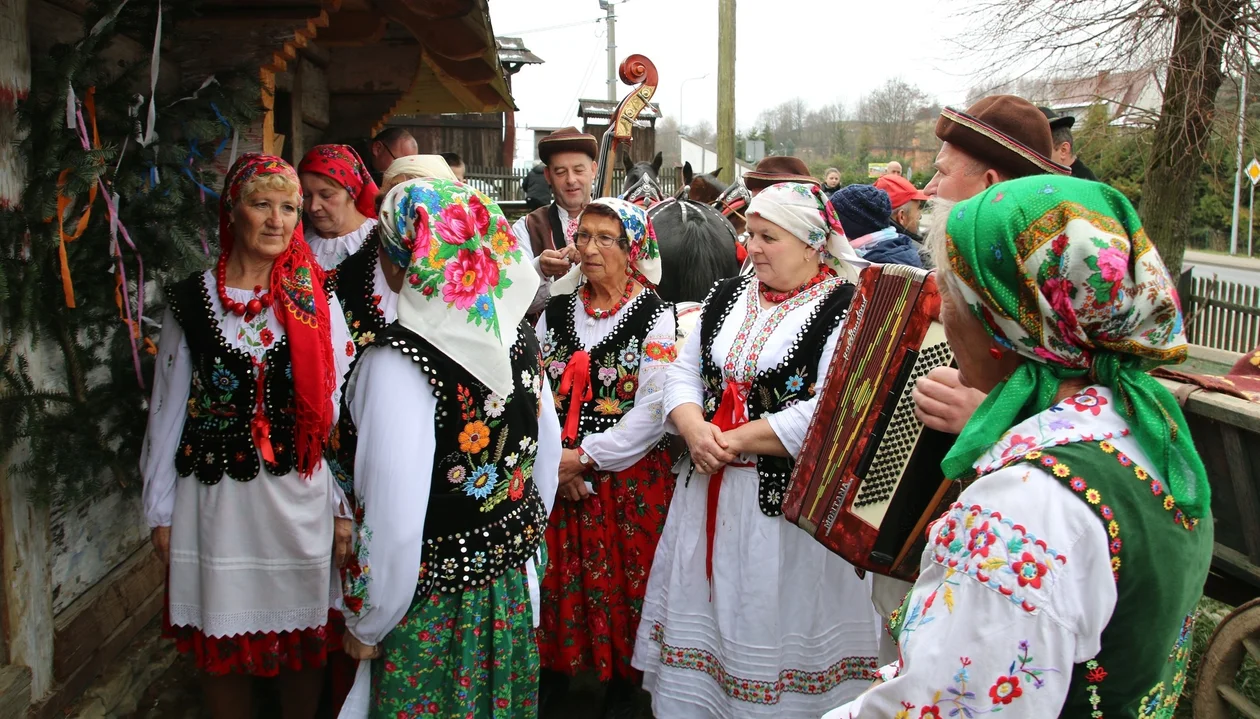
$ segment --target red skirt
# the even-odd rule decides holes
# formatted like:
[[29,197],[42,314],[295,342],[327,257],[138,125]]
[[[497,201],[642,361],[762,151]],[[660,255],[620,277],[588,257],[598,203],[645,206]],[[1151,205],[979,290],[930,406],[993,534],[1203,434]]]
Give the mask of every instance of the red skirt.
[[177,651],[192,654],[197,668],[212,676],[243,674],[262,677],[275,677],[282,671],[299,671],[326,667],[331,652],[340,652],[345,628],[344,620],[339,612],[330,609],[328,623],[322,626],[303,630],[279,632],[261,632],[223,637],[211,637],[192,626],[172,626],[169,622],[169,611],[164,612],[163,625],[163,637],[175,639]]
[[546,531],[548,561],[541,587],[541,615],[538,635],[541,667],[571,675],[591,669],[605,682],[615,676],[637,680],[639,674],[630,664],[650,569],[676,482],[667,453],[656,449],[630,468],[618,473],[600,473],[594,478],[595,494],[579,502],[558,498]]

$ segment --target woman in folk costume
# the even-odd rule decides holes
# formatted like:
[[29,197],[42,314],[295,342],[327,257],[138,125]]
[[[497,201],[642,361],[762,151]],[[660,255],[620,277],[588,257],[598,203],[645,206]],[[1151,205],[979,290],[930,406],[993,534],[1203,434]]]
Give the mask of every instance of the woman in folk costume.
[[379,191],[367,168],[355,150],[348,145],[325,144],[315,146],[303,158],[298,167],[304,194],[304,209],[308,225],[305,238],[320,265],[327,270],[336,268],[363,245],[377,224],[376,202]]
[[699,321],[668,374],[663,407],[691,451],[654,562],[634,655],[634,666],[644,671],[644,687],[653,693],[653,713],[662,719],[685,717],[812,717],[861,692],[875,675],[879,628],[868,581],[859,578],[852,567],[780,516],[784,491],[802,444],[843,323],[861,261],[847,244],[833,210],[815,184],[781,183],[762,189],[749,206],[747,247],[757,275],[722,280],[709,295]]
[[536,337],[521,320],[539,281],[496,204],[467,185],[423,178],[394,186],[382,206],[381,241],[389,260],[387,279],[398,292],[398,319],[366,349],[350,380],[347,403],[359,436],[355,462],[356,542],[345,580],[346,652],[362,661],[355,686],[342,711],[341,717],[452,716],[480,718],[536,717],[538,654],[534,639],[540,547],[555,489],[559,452],[559,426],[550,392],[541,375]]
[[[381,243],[373,220],[373,227],[358,249],[338,264],[330,279],[330,286],[337,292],[352,339],[359,348],[369,346],[386,327],[394,322],[397,316],[398,294],[387,284],[386,273],[390,261]],[[444,159],[438,155],[412,155],[395,159],[383,174],[383,188],[374,201],[378,206],[384,199],[385,193],[401,182],[411,179],[434,178],[455,181],[455,177]],[[348,412],[342,412],[336,429],[329,443],[328,458],[334,474],[342,489],[353,504],[354,426]],[[380,207],[373,207],[374,215]]]
[[214,717],[250,716],[251,676],[280,676],[285,717],[313,716],[328,651],[340,645],[340,633],[329,626],[335,514],[348,524],[345,501],[320,457],[336,416],[343,377],[355,352],[336,300],[322,285],[324,275],[301,238],[301,193],[297,173],[280,158],[246,153],[228,170],[220,206],[220,255],[215,269],[193,275],[169,288],[142,463],[145,511],[160,555],[169,562],[167,629],[181,651],[192,653],[202,674],[208,704]]
[[940,208],[931,238],[941,266],[942,320],[964,384],[989,393],[942,464],[947,477],[972,480],[949,511],[930,527],[920,576],[892,624],[902,660],[881,670],[887,681],[828,717],[971,716],[1001,710],[1032,719],[1059,717],[1172,717],[1185,681],[1194,613],[1211,560],[1213,529],[1208,482],[1176,399],[1144,370],[1184,359],[1187,350],[1174,285],[1127,199],[1107,185],[1067,177],[1035,176],[998,184],[953,208]]
[[536,329],[542,344],[543,363],[562,417],[564,449],[560,469],[560,503],[548,526],[547,541],[551,566],[543,582],[543,611],[539,640],[543,667],[558,684],[581,671],[593,670],[608,686],[605,714],[632,711],[638,675],[629,664],[648,574],[675,483],[663,444],[664,420],[661,405],[665,371],[674,358],[675,323],[672,308],[653,292],[661,271],[655,233],[644,209],[618,198],[602,198],[587,205],[579,216],[573,246],[576,268],[552,285],[552,297]]

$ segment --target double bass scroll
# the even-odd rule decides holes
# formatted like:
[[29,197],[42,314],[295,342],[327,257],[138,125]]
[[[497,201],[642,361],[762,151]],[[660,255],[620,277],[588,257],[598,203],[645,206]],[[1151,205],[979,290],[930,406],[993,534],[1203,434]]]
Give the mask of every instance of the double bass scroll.
[[637,85],[633,91],[621,100],[610,119],[610,123],[601,140],[598,159],[599,169],[593,188],[593,197],[598,198],[615,194],[612,188],[616,154],[620,147],[629,145],[633,142],[632,133],[635,121],[642,110],[647,107],[655,93],[658,83],[657,69],[650,59],[640,54],[631,54],[619,66],[619,76],[622,82],[628,85]]

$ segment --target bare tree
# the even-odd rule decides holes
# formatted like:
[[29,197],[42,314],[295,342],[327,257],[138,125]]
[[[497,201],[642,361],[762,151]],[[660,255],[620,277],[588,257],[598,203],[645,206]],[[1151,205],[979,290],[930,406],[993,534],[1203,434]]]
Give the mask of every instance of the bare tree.
[[896,152],[910,147],[915,134],[915,120],[921,108],[930,103],[929,96],[917,87],[909,84],[899,78],[894,78],[887,81],[884,86],[871,92],[862,99],[859,110],[859,119],[871,126],[876,145],[889,152]]
[[1245,57],[1260,46],[1260,10],[1254,0],[1026,0],[1017,4],[1001,0],[982,0],[966,13],[980,30],[964,39],[964,46],[991,59],[992,66],[1023,66],[1030,73],[1046,74],[1046,69],[1065,75],[1095,74],[1100,71],[1166,67],[1163,102],[1149,156],[1140,209],[1146,230],[1174,276],[1179,275],[1195,197],[1184,189],[1195,185],[1213,128],[1217,94],[1228,69],[1226,59]]
[[712,144],[716,136],[713,124],[707,120],[702,120],[682,127],[682,133],[702,144],[708,145]]

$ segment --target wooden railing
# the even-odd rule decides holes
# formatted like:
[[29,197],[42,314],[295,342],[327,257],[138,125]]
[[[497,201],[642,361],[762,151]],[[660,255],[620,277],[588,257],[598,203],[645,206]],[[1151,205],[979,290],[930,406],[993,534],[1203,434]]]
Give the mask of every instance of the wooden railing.
[[1224,281],[1211,277],[1196,277],[1191,280],[1190,292],[1182,297],[1188,341],[1216,349],[1234,352],[1248,352],[1260,345],[1260,287]]
[[[467,166],[465,179],[478,181],[473,184],[483,191],[489,191],[492,197],[501,202],[525,201],[525,197],[521,182],[530,171],[525,168]],[[671,196],[677,192],[678,182],[674,172],[668,172],[663,170],[658,182],[667,196]],[[619,190],[624,182],[625,174],[624,168],[619,167],[614,170],[613,187]]]

